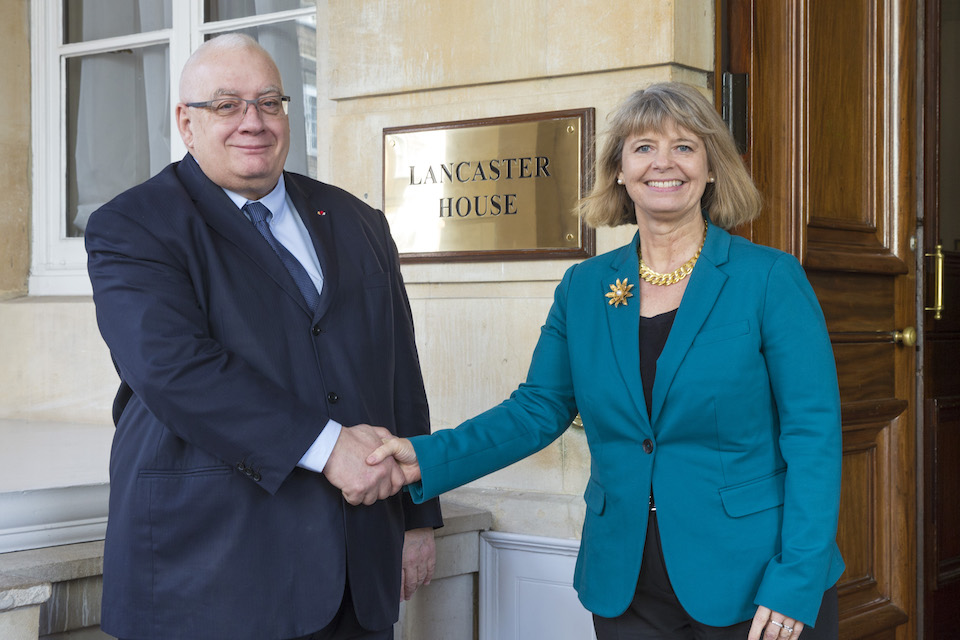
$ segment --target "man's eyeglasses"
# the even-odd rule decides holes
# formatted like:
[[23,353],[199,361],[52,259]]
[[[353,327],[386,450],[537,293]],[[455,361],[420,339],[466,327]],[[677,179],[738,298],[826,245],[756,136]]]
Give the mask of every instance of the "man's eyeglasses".
[[248,107],[252,103],[262,116],[277,116],[288,113],[289,96],[270,95],[250,100],[235,97],[227,98],[221,98],[204,102],[185,103],[187,107],[208,109],[217,116],[226,120],[241,119],[245,116]]

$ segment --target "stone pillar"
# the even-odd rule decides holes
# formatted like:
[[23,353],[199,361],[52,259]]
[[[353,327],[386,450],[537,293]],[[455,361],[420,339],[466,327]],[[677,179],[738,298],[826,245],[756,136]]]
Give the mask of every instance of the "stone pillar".
[[50,583],[30,584],[18,584],[19,576],[0,576],[0,638],[7,640],[37,640],[39,632],[40,607],[51,597],[51,587]]
[[77,640],[83,638],[109,638],[98,630],[99,622],[103,543],[102,541],[27,550],[0,554],[0,640],[36,640],[40,637],[59,638],[61,633]]

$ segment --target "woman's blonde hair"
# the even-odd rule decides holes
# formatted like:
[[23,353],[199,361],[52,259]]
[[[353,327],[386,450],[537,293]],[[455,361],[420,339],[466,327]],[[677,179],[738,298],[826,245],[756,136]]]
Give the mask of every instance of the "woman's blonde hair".
[[634,93],[611,115],[602,148],[597,156],[595,181],[591,193],[580,202],[579,212],[591,227],[624,225],[636,222],[635,207],[624,186],[617,183],[625,140],[633,134],[648,132],[662,133],[671,122],[704,140],[709,169],[715,178],[715,183],[708,183],[700,202],[713,223],[728,230],[756,218],[760,214],[761,198],[737,151],[736,146],[726,126],[713,106],[696,87],[682,83],[659,83]]

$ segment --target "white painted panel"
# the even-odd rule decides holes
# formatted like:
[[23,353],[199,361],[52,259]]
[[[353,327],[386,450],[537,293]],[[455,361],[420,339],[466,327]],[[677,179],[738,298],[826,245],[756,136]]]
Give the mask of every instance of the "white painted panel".
[[571,584],[579,545],[578,541],[496,532],[485,532],[481,536],[480,603],[479,640],[532,640],[541,638],[553,640],[595,640],[591,614],[581,605]]

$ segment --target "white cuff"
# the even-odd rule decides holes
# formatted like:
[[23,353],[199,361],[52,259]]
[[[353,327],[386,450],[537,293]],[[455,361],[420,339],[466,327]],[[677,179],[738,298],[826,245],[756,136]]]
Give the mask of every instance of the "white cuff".
[[314,442],[301,458],[297,466],[319,473],[321,474],[330,456],[339,437],[342,425],[334,420],[330,419],[318,436]]

